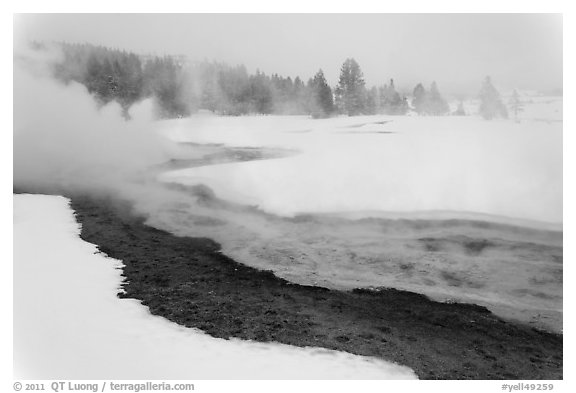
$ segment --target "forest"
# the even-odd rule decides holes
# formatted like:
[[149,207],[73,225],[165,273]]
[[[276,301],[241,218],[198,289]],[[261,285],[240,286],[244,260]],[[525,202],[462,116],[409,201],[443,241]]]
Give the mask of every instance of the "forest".
[[[346,59],[341,66],[338,84],[332,88],[328,83],[321,68],[305,82],[298,75],[294,79],[273,73],[269,75],[259,70],[251,74],[244,65],[232,66],[221,62],[209,61],[191,62],[184,56],[166,56],[140,55],[122,50],[87,44],[56,43],[51,45],[35,42],[32,47],[36,50],[45,50],[55,45],[61,53],[59,60],[53,63],[51,71],[54,77],[64,83],[76,82],[84,85],[101,105],[116,100],[127,111],[131,105],[144,99],[152,97],[156,100],[159,118],[172,118],[185,117],[204,109],[217,114],[235,116],[253,114],[309,115],[317,119],[342,114],[351,116],[380,114],[393,115],[403,115],[411,110],[420,115],[465,115],[462,105],[452,114],[447,102],[440,92],[437,83],[433,82],[428,90],[420,83],[414,88],[410,104],[406,96],[398,93],[393,78],[385,85],[367,87],[359,64],[352,58]],[[482,88],[490,102],[483,106],[492,113],[484,118],[507,117],[498,94],[487,77]]]

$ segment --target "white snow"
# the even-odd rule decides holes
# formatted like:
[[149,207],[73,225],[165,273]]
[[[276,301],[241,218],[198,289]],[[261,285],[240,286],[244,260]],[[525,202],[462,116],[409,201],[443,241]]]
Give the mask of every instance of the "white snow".
[[455,215],[472,213],[558,224],[562,223],[562,122],[525,120],[519,123],[510,120],[485,121],[475,116],[459,117],[392,117],[378,116],[316,120],[299,117],[258,117],[224,118],[201,116],[166,123],[165,127],[172,138],[200,143],[221,143],[234,146],[280,147],[299,150],[300,154],[288,158],[217,165],[173,171],[162,176],[162,180],[187,184],[204,184],[214,189],[219,197],[241,203],[255,205],[268,212],[285,216],[310,212],[366,212],[366,216],[378,213],[451,212]]
[[[562,99],[534,98],[518,123],[514,119],[486,121],[476,116],[455,117],[381,116],[345,117],[317,120],[301,117],[268,116],[229,118],[202,116],[162,123],[163,132],[176,141],[281,148],[299,151],[296,155],[278,159],[222,164],[178,170],[162,174],[160,180],[191,185],[204,184],[213,189],[219,198],[254,206],[274,215],[255,214],[251,209],[218,208],[191,202],[150,210],[149,224],[185,236],[204,236],[217,240],[225,254],[244,264],[273,271],[278,276],[297,283],[343,289],[372,286],[397,288],[425,294],[437,300],[456,300],[484,305],[497,314],[556,331],[562,329],[562,239],[563,207],[562,128],[561,115],[554,108],[561,107]],[[401,224],[382,226],[354,220],[363,217],[383,217],[431,220],[449,218],[507,223],[527,228],[519,230],[507,226],[481,229],[473,225],[433,226],[417,230],[403,229]],[[523,252],[506,247],[487,249],[480,255],[468,255],[457,247],[430,253],[423,249],[421,238],[486,240],[519,245]],[[275,215],[290,217],[299,213],[329,213],[351,219],[348,223],[332,224],[321,219],[301,220],[278,219]],[[206,217],[216,218],[218,225],[207,225]],[[534,250],[527,248],[528,243],[537,245]],[[450,281],[450,277],[458,277],[461,282]]]
[[408,368],[380,360],[315,348],[299,348],[276,344],[265,344],[235,340],[215,339],[197,330],[184,328],[159,317],[153,316],[136,300],[119,299],[116,295],[121,283],[120,269],[121,263],[96,252],[95,246],[80,239],[78,226],[66,199],[62,197],[35,195],[14,195],[14,378],[41,379],[282,379],[415,379],[415,374]]
[[[563,98],[558,96],[548,96],[542,95],[535,91],[518,91],[520,104],[520,110],[515,114],[511,104],[513,97],[513,91],[509,91],[502,95],[502,102],[507,105],[510,119],[517,120],[521,122],[532,121],[543,122],[547,123],[562,122],[563,118]],[[468,115],[478,115],[480,102],[477,98],[463,102],[465,110]],[[457,109],[459,101],[455,101],[451,103],[451,110],[454,111]]]

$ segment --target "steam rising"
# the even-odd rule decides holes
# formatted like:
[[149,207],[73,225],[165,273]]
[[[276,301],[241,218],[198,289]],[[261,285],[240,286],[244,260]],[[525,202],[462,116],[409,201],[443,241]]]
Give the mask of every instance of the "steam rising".
[[[84,87],[78,84],[62,85],[48,77],[47,66],[58,57],[58,52],[34,53],[24,50],[15,54],[14,89],[14,187],[33,190],[116,191],[119,197],[133,202],[136,212],[145,214],[148,224],[181,236],[208,237],[222,244],[222,251],[241,263],[268,270],[293,282],[344,289],[369,286],[387,286],[423,293],[440,300],[455,299],[482,304],[504,316],[516,311],[518,319],[531,320],[556,328],[561,325],[562,284],[562,233],[527,229],[463,220],[354,220],[311,214],[303,217],[285,218],[234,202],[214,186],[220,182],[235,192],[260,191],[264,202],[279,194],[282,201],[309,203],[320,196],[321,206],[327,201],[353,201],[352,209],[374,208],[348,196],[373,195],[401,210],[423,209],[420,199],[436,208],[450,196],[460,197],[463,202],[478,201],[472,210],[483,201],[506,202],[504,207],[561,217],[561,132],[551,133],[547,123],[530,121],[536,132],[522,133],[524,125],[501,123],[489,130],[483,124],[477,132],[481,138],[468,140],[465,133],[415,133],[401,127],[423,121],[409,118],[394,123],[395,143],[361,145],[340,127],[341,117],[318,121],[319,130],[308,127],[296,127],[285,117],[217,118],[198,116],[193,120],[173,120],[162,123],[163,131],[194,133],[193,139],[180,138],[208,150],[212,147],[232,161],[238,161],[238,152],[227,152],[223,145],[260,147],[262,151],[274,147],[297,149],[304,153],[289,159],[230,166],[235,170],[222,174],[226,166],[190,170],[201,177],[188,187],[157,183],[151,167],[178,155],[187,159],[184,147],[178,152],[159,132],[153,118],[153,101],[143,101],[129,109],[130,120],[125,120],[120,105],[113,103],[100,108]],[[317,182],[330,169],[337,178],[366,181],[366,192],[354,185],[337,190],[326,188],[327,182]],[[346,125],[355,132],[380,130],[386,122]],[[516,197],[518,189],[550,203],[534,204],[550,210],[531,208],[532,199]],[[471,148],[440,156],[441,147],[458,143]],[[445,118],[449,121],[467,130],[476,120]],[[278,181],[283,172],[293,182],[283,189]],[[263,167],[270,170],[240,172],[245,168]],[[382,173],[394,174],[389,185]],[[402,187],[406,179],[412,179],[413,187]],[[372,179],[380,179],[380,194],[373,192],[379,184]],[[401,152],[421,152],[404,157]],[[535,292],[533,282],[543,283]],[[351,164],[362,166],[351,172]],[[391,199],[392,190],[401,197]],[[540,262],[526,265],[526,259]],[[457,204],[458,211],[469,207]]]
[[14,53],[14,187],[51,186],[91,187],[116,183],[148,166],[165,160],[164,141],[154,130],[152,121],[153,103],[150,99],[139,103],[129,110],[130,121],[123,118],[121,106],[114,102],[100,108],[83,85],[75,83],[64,85],[49,77],[48,65],[58,57],[57,51],[33,51],[21,49]]

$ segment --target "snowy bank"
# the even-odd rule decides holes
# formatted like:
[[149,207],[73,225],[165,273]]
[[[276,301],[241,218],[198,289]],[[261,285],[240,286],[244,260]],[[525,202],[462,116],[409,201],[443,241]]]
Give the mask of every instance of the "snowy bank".
[[136,300],[120,299],[116,296],[122,280],[120,273],[121,263],[98,253],[95,246],[80,239],[78,226],[66,198],[40,195],[14,195],[14,378],[45,379],[270,379],[416,379],[415,374],[408,368],[384,361],[316,348],[298,348],[277,344],[264,344],[235,340],[215,339],[197,330],[184,328],[151,314]]

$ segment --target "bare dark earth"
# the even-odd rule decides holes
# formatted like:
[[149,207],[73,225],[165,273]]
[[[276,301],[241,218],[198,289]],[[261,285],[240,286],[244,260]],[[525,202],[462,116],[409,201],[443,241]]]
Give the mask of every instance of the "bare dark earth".
[[212,240],[203,238],[181,238],[145,225],[144,218],[133,215],[129,204],[108,198],[69,195],[78,220],[82,225],[81,238],[96,245],[109,256],[124,261],[125,293],[118,296],[138,299],[154,313],[184,326],[198,328],[215,337],[226,338],[234,337],[265,342],[271,341],[300,346],[316,346],[385,359],[411,367],[421,379],[562,379],[563,359],[563,337],[499,319],[484,308],[476,305],[438,303],[418,294],[390,289],[376,291],[356,290],[349,292],[292,284],[269,273],[242,265],[220,253],[220,246]]

